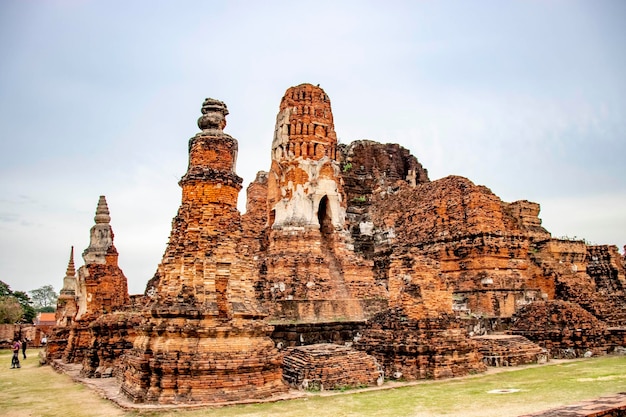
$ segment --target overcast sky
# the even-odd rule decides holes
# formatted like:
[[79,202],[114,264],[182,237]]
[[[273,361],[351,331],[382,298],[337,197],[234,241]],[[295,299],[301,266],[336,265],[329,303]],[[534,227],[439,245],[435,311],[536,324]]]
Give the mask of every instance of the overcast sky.
[[245,189],[258,170],[268,170],[275,118],[285,89],[304,82],[321,85],[331,99],[337,135],[342,144],[361,139],[398,143],[409,149],[428,170],[432,181],[454,173],[486,186],[505,201],[526,199],[540,203],[542,223],[555,237],[576,236],[598,244],[626,245],[626,1],[555,1],[250,1],[40,1],[2,0],[0,4],[0,276],[14,290],[28,291],[49,283],[60,290],[72,245],[76,246],[76,267],[84,264],[80,255],[87,246],[99,195],[107,195],[120,265],[128,279],[130,293],[141,293],[160,261],[182,196],[177,182],[187,169],[187,142],[198,130],[196,123],[204,97],[225,101],[230,111],[225,131],[239,141],[238,174],[245,179],[239,207],[244,211]]

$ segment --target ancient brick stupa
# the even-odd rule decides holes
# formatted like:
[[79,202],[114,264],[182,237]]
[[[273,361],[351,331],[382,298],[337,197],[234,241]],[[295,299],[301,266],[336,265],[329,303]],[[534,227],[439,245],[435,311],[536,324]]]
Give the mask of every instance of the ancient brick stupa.
[[321,88],[308,84],[301,84],[286,91],[279,108],[272,147],[272,163],[267,182],[268,227],[270,227],[268,249],[260,269],[262,273],[261,280],[265,286],[263,295],[275,319],[315,321],[364,319],[373,300],[385,298],[386,291],[374,282],[371,262],[354,255],[349,233],[345,227],[346,208],[340,164],[337,158],[337,143],[329,97]]
[[46,357],[49,359],[60,359],[63,355],[66,348],[71,326],[74,322],[78,309],[76,293],[77,283],[76,273],[74,261],[74,249],[72,245],[65,277],[63,280],[63,286],[58,297],[55,314],[56,325],[53,329],[46,346]]
[[235,172],[238,141],[223,132],[228,112],[224,102],[206,98],[198,124],[202,131],[189,140],[189,168],[179,183],[182,188],[182,203],[173,222],[169,243],[151,285],[153,289],[153,303],[146,313],[147,323],[139,327],[133,348],[125,359],[122,392],[135,402],[180,403],[214,403],[265,398],[286,389],[281,380],[280,358],[269,335],[273,327],[266,324],[254,297],[252,263],[240,253],[241,221],[236,205],[242,181]]
[[82,256],[85,263],[78,271],[77,292],[79,307],[76,319],[83,319],[89,316],[98,316],[104,313],[111,312],[129,303],[128,287],[127,280],[118,265],[118,252],[114,245],[114,235],[110,223],[111,219],[105,196],[100,195],[94,219],[95,224],[90,231],[90,244],[83,252]]
[[[76,280],[72,280],[70,276],[66,276],[60,300],[65,300],[65,314],[57,310],[57,316],[64,315],[61,319],[63,325],[71,325],[63,360],[67,362],[81,362],[84,358],[86,352],[91,344],[91,334],[88,328],[92,321],[105,314],[121,309],[129,303],[127,279],[118,265],[118,252],[114,245],[114,236],[110,223],[111,218],[105,197],[100,195],[94,219],[95,223],[90,230],[90,244],[82,254],[85,264],[78,269]],[[66,275],[71,275],[72,259]],[[72,295],[72,285],[75,281],[75,287]],[[72,300],[73,295],[76,304],[74,308]],[[62,306],[58,304],[57,309]]]

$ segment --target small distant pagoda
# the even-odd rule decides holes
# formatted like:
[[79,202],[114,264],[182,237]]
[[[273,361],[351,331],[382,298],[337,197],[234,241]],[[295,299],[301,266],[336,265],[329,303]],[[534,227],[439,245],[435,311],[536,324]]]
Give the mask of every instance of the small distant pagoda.
[[223,132],[228,112],[225,103],[212,99],[205,99],[198,125],[202,131],[189,140],[189,168],[179,183],[182,188],[182,202],[172,226],[169,242],[152,284],[154,302],[146,313],[147,323],[139,327],[133,350],[127,354],[121,391],[134,402],[177,403],[215,403],[265,398],[285,390],[282,380],[280,356],[269,336],[273,328],[264,321],[265,315],[255,301],[252,275],[254,266],[248,258],[242,255],[240,245],[242,231],[240,215],[236,206],[242,180],[235,172],[238,145],[236,140]]
[[85,263],[76,273],[74,262],[74,248],[72,247],[67,270],[57,303],[56,318],[57,325],[48,342],[48,359],[61,359],[68,363],[79,363],[83,361],[92,341],[89,325],[102,315],[122,309],[129,304],[129,299],[127,279],[118,265],[118,253],[113,242],[114,236],[110,223],[111,219],[105,196],[100,196],[98,202],[94,219],[95,223],[90,230],[90,243],[82,255]]
[[76,292],[76,273],[74,261],[74,248],[72,245],[66,275],[63,281],[63,286],[58,297],[55,318],[58,326],[67,326],[72,323],[77,313]]
[[92,319],[102,314],[114,311],[129,303],[129,299],[127,279],[118,265],[118,252],[114,245],[114,235],[110,223],[111,219],[105,196],[100,195],[94,219],[95,224],[90,231],[90,244],[83,252],[82,256],[85,263],[78,271],[77,287],[78,307],[77,320],[82,320]]

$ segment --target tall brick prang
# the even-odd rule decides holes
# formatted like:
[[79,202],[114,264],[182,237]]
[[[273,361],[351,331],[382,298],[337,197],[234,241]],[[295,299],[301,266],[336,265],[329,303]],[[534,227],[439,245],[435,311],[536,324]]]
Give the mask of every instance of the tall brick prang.
[[281,380],[280,357],[269,336],[273,328],[263,320],[266,316],[257,305],[254,295],[251,259],[242,254],[241,239],[242,229],[240,216],[236,204],[242,181],[235,173],[237,141],[223,132],[227,107],[222,101],[205,99],[198,125],[203,130],[189,140],[189,167],[179,184],[182,188],[182,203],[174,220],[168,246],[151,285],[154,289],[153,303],[146,313],[147,322],[138,328],[133,348],[127,356],[124,365],[122,392],[135,402],[178,403],[218,403],[268,397],[286,389]]
[[363,320],[374,303],[378,309],[380,303],[386,296],[386,290],[374,282],[371,261],[355,256],[350,234],[346,227],[346,202],[337,150],[337,142],[329,96],[318,86],[302,84],[287,90],[280,103],[272,146],[272,162],[267,178],[267,225],[269,229],[266,252],[262,255],[259,269],[261,294],[274,319],[311,321],[346,320]]

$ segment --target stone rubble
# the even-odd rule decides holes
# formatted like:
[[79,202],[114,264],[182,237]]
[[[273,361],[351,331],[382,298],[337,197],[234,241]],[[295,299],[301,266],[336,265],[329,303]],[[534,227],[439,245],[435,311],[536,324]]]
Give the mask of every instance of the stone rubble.
[[307,390],[341,389],[351,387],[361,387],[375,385],[381,385],[384,379],[384,373],[374,357],[348,347],[335,344],[316,344],[306,346],[296,347],[288,349],[283,358],[283,377],[286,383],[295,388]]

